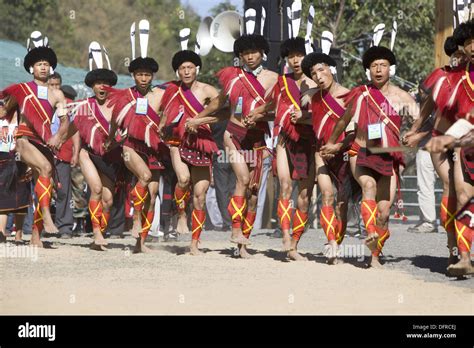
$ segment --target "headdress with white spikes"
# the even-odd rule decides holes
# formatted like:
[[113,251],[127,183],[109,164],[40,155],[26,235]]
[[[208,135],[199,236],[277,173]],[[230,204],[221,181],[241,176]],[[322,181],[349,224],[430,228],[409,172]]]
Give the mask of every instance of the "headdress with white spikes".
[[266,11],[263,6],[261,10],[260,25],[260,31],[256,34],[257,13],[255,9],[251,8],[246,10],[244,16],[244,25],[240,25],[241,31],[241,36],[234,41],[233,48],[234,56],[239,57],[241,53],[247,50],[251,49],[255,49],[263,52],[263,60],[266,61],[270,49],[267,41],[263,35],[265,27]]
[[196,67],[196,76],[199,75],[200,69],[202,65],[202,61],[198,53],[194,51],[188,50],[188,43],[191,33],[190,28],[185,28],[180,30],[179,34],[180,40],[181,51],[179,51],[173,56],[172,61],[172,67],[175,72],[178,79],[180,79],[178,71],[179,67],[185,62],[189,62],[193,63]]
[[296,0],[292,3],[291,10],[291,23],[292,29],[291,36],[289,36],[294,38],[298,36],[300,28],[301,22],[301,13],[302,5],[301,0]]
[[[385,29],[385,23],[380,23],[375,26],[371,48],[364,53],[364,57],[369,60],[372,59],[372,56],[383,57],[383,59],[387,59],[391,64],[389,73],[391,77],[395,76],[396,72],[396,62],[395,57],[392,51],[394,46],[397,32],[397,23],[398,22],[394,21],[392,27],[391,39],[390,46],[390,50],[387,48],[379,45],[382,39]],[[367,79],[371,82],[370,71],[369,66],[365,66],[365,70]],[[363,58],[363,64],[366,65],[366,63]],[[373,48],[375,47],[381,47],[379,48]]]
[[[108,82],[113,87],[117,82],[117,75],[112,71],[110,61],[106,49],[97,42],[94,41],[89,44],[89,72],[85,78],[85,83],[87,86],[92,88],[93,84],[97,81],[104,81]],[[108,68],[104,68],[103,63],[103,55],[107,63]],[[95,70],[94,67],[94,63],[95,65]]]
[[245,26],[246,34],[252,35],[255,31],[256,21],[256,10],[252,8],[250,8],[245,11]]
[[180,30],[179,34],[180,40],[181,50],[187,50],[188,48],[188,43],[190,38],[190,34],[191,32],[190,28],[184,28]]
[[287,11],[288,29],[288,36],[289,38],[293,37],[292,30],[292,14],[291,7],[286,7]]
[[[241,35],[234,43],[234,55],[238,58],[240,53],[250,48],[255,48],[259,50],[263,51],[263,60],[266,61],[267,59],[267,54],[269,51],[269,47],[268,43],[265,38],[261,35],[255,33],[257,17],[256,9],[250,8],[245,11],[244,18],[244,26],[245,35]],[[266,13],[265,9],[262,6],[262,10],[260,24],[261,24],[260,31],[262,34],[264,31],[264,27],[265,23]]]
[[301,67],[305,75],[311,78],[311,71],[312,67],[318,64],[326,64],[329,68],[331,74],[337,76],[337,62],[329,55],[333,41],[333,34],[328,31],[323,31],[321,38],[321,52],[313,52],[306,55],[301,64]]
[[312,43],[313,39],[312,38],[312,31],[315,13],[315,11],[313,5],[311,5],[309,9],[307,28],[305,39],[306,53],[308,54],[313,52],[313,48]]
[[135,58],[136,49],[135,45],[136,39],[136,30],[135,22],[131,24],[130,35],[132,51],[132,61],[129,67],[129,72],[132,73],[138,69],[143,69],[150,70],[154,73],[158,71],[159,67],[158,63],[152,58],[147,56],[148,54],[148,47],[150,27],[149,21],[143,18],[139,23],[138,28],[140,47],[140,57]]
[[47,60],[50,64],[50,74],[53,74],[55,69],[57,65],[57,58],[55,53],[48,45],[48,38],[42,36],[41,32],[37,31],[33,31],[30,36],[27,40],[27,54],[24,59],[24,66],[25,70],[31,74],[33,74],[33,65],[37,62],[41,60]]
[[260,35],[264,36],[264,31],[266,16],[266,11],[264,7],[262,5],[261,14],[261,20],[260,31]]
[[[328,31],[323,31],[321,38],[321,49],[322,53],[328,56],[329,56],[330,51],[333,41],[334,37],[332,33]],[[337,75],[337,71],[336,67],[331,65],[330,70],[333,75]]]

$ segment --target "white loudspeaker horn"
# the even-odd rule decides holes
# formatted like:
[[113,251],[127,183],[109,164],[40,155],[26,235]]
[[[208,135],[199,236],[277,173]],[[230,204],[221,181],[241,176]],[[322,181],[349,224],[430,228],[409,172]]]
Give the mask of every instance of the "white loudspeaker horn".
[[245,20],[246,34],[251,35],[252,33],[253,35],[255,31],[256,19],[256,10],[252,8],[250,8],[245,11]]
[[226,53],[233,52],[233,46],[236,39],[241,36],[242,28],[242,19],[238,12],[234,11],[224,11],[214,18],[211,25],[211,36],[213,44],[217,49],[221,51]]
[[188,48],[188,43],[190,36],[190,28],[184,28],[180,30],[179,34],[180,38],[181,50],[187,50]]
[[199,54],[202,56],[206,56],[212,50],[213,44],[210,31],[213,18],[211,17],[205,17],[201,22],[199,26],[198,31],[196,35],[196,40],[198,44],[199,48]]
[[300,28],[301,23],[301,19],[302,5],[301,1],[295,0],[297,1],[294,1],[291,8],[292,16],[292,37],[295,38],[298,36]]

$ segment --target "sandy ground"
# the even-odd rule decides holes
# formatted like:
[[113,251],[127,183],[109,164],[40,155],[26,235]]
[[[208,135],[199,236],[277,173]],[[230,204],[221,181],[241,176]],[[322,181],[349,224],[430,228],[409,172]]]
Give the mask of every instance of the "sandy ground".
[[[473,278],[459,282],[440,275],[427,281],[407,268],[394,267],[394,258],[387,254],[387,264],[384,270],[365,269],[366,259],[347,258],[344,265],[328,266],[321,252],[324,241],[320,236],[321,231],[309,231],[312,237],[301,243],[301,250],[310,260],[306,262],[288,262],[279,250],[280,240],[269,237],[269,231],[258,231],[253,239],[252,251],[255,255],[251,261],[233,258],[232,244],[228,242],[229,233],[204,231],[202,247],[205,252],[204,256],[194,257],[187,254],[188,236],[183,241],[152,243],[156,250],[153,254],[133,254],[129,251],[133,241],[130,237],[123,239],[109,239],[109,249],[106,253],[89,250],[90,238],[84,237],[67,240],[50,239],[53,248],[39,250],[37,255],[25,254],[26,248],[16,250],[15,258],[11,247],[0,258],[0,314],[7,314],[474,314]],[[361,239],[346,238],[346,244],[361,246]]]

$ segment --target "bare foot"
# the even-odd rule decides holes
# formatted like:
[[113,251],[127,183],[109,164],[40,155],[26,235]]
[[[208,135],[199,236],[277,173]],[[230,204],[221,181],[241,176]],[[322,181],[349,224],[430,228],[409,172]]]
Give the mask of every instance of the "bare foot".
[[291,260],[298,261],[308,261],[308,258],[305,257],[298,253],[297,250],[293,249],[292,249],[290,250],[289,250],[287,255]]
[[250,259],[254,257],[250,254],[248,252],[245,245],[239,245],[239,257],[243,259]]
[[103,234],[99,231],[95,231],[93,232],[94,236],[94,244],[104,246],[108,244],[106,240],[104,239]]
[[329,265],[333,265],[336,264],[337,256],[337,243],[335,240],[331,240],[328,244],[327,243],[324,250],[324,254],[327,258],[327,262]]
[[194,256],[199,256],[204,254],[199,250],[198,245],[198,241],[194,240],[192,240],[192,242],[190,246],[190,254]]
[[249,240],[250,239],[245,238],[243,234],[240,229],[232,229],[232,234],[230,240],[231,243],[247,245],[249,245],[251,244]]
[[136,212],[135,212],[133,220],[133,224],[131,232],[133,238],[140,238],[140,232],[142,231],[141,216],[140,218],[141,213],[139,211],[137,216]]
[[179,214],[177,222],[177,226],[176,229],[177,233],[182,234],[188,234],[190,233],[187,222],[187,217],[186,213],[182,212],[184,213]]
[[97,244],[94,242],[93,242],[90,247],[92,250],[101,251],[106,251],[108,250],[105,245],[101,245]]
[[369,233],[365,240],[366,247],[367,246],[371,252],[375,251],[377,249],[377,245],[379,237],[380,236],[376,233]]
[[467,259],[462,259],[457,263],[449,266],[447,269],[448,274],[454,276],[462,276],[472,274],[474,274],[474,267],[472,267],[471,261]]
[[152,253],[153,251],[154,250],[150,248],[145,245],[145,241],[140,237],[139,238],[135,238],[137,239],[136,244],[134,248],[133,253]]
[[373,255],[371,259],[371,263],[370,261],[369,266],[371,268],[379,269],[383,269],[383,267],[379,260],[379,258]]
[[30,241],[30,245],[33,246],[35,246],[39,248],[43,248],[43,244],[41,240],[40,241],[40,236],[38,231],[33,230],[32,233]]
[[43,212],[43,220],[44,230],[46,233],[55,234],[59,233],[59,230],[54,223],[51,217],[48,213]]
[[281,232],[283,233],[282,247],[282,251],[287,252],[289,252],[291,249],[291,237],[289,233],[289,231],[285,231]]

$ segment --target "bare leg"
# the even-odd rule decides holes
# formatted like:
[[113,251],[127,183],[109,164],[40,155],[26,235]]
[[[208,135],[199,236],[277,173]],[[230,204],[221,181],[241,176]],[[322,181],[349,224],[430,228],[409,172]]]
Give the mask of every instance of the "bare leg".
[[8,215],[6,214],[0,214],[0,243],[5,243],[7,239],[6,232],[6,228],[8,217]]
[[[144,212],[148,212],[150,211],[154,212],[156,200],[159,190],[159,186],[160,172],[155,170],[152,173],[152,177],[151,181],[148,186],[149,191],[149,195],[145,204]],[[138,238],[136,238],[136,244],[134,250],[135,253],[139,253],[141,252],[145,253],[149,253],[153,251],[153,250],[145,245],[146,239],[145,235],[140,234]],[[151,225],[152,221],[149,222]],[[142,230],[139,231],[142,232]]]
[[[182,161],[179,151],[178,147],[171,147],[170,151],[173,168],[177,176],[178,181],[177,184],[183,191],[187,191],[189,188],[191,175],[187,164]],[[188,226],[188,221],[185,209],[179,209],[177,225],[176,231],[180,234],[187,234],[190,232]]]
[[[131,148],[123,145],[123,154],[124,162],[126,166],[138,179],[139,184],[146,189],[151,180],[152,174],[147,164],[137,152]],[[134,209],[133,221],[133,225],[131,233],[134,238],[138,238],[142,228],[141,219],[141,210]]]
[[[277,171],[280,187],[280,200],[287,200],[291,199],[292,191],[292,182],[288,159],[286,150],[283,145],[281,141],[277,144],[276,151]],[[280,220],[280,225],[282,230],[283,238],[283,251],[288,252],[291,250],[291,244],[290,227],[291,221],[287,221],[288,226],[282,226]],[[286,216],[282,219],[286,220]]]
[[[191,167],[192,181],[194,185],[193,190],[193,205],[195,210],[204,211],[205,207],[206,194],[210,184],[210,173],[208,167]],[[198,247],[200,241],[199,237],[202,228],[200,224],[204,223],[204,220],[196,223],[197,226],[193,226],[194,230],[192,231],[193,235],[190,247],[190,251],[191,255],[198,255],[202,254]]]
[[[448,197],[448,202],[450,197],[456,197],[456,191],[454,185],[454,165],[452,159],[445,153],[433,153],[431,156],[435,170],[443,183],[443,197]],[[456,234],[454,226],[454,220],[449,224],[445,222],[447,235],[447,245],[449,252],[448,263],[448,267],[458,262],[457,249]],[[447,215],[456,213],[454,212],[449,211],[449,205],[444,208],[448,209]],[[443,210],[440,214],[444,214]],[[449,219],[448,215],[447,219]]]
[[[79,162],[82,172],[90,190],[90,204],[93,202],[99,202],[101,205],[103,188],[100,176],[96,168],[90,158],[89,153],[82,148],[79,155]],[[102,217],[102,209],[99,210],[101,211],[96,214],[91,213],[91,219],[93,222],[93,237],[94,241],[92,247],[95,250],[105,250],[107,249],[103,246],[108,245],[101,232],[100,225],[100,221]],[[90,206],[89,210],[91,210],[91,204]]]
[[[355,167],[355,178],[358,183],[362,189],[362,200],[375,200],[377,192],[377,183],[369,171],[363,167]],[[373,231],[367,231],[368,235],[365,240],[365,243],[371,252],[374,252],[376,249],[378,241],[378,234]]]
[[[239,196],[246,197],[250,181],[250,174],[246,163],[244,158],[237,150],[230,137],[229,133],[226,131],[224,135],[224,144],[226,148],[226,152],[230,154],[232,168],[236,176],[236,184],[234,194],[234,196]],[[251,244],[243,235],[241,227],[232,227],[231,243],[240,244]]]
[[[462,170],[460,149],[455,150],[457,160],[454,161],[454,179],[457,201],[457,210],[462,209],[465,204],[474,196],[474,188],[466,172],[465,176]],[[474,274],[474,268],[471,262],[471,254],[470,254],[472,246],[465,237],[465,229],[459,227],[459,231],[455,231],[459,235],[457,243],[460,256],[459,262],[448,267],[448,273],[455,276],[461,276],[470,274]],[[469,244],[467,246],[463,243]]]
[[[396,192],[396,178],[395,173],[390,177],[386,176],[381,177],[377,183],[377,202],[379,215],[377,219],[377,226],[381,228],[384,231],[388,231],[389,223],[390,210],[395,198]],[[375,252],[377,253],[372,253],[372,258],[369,266],[375,268],[381,268],[382,266],[379,260],[379,252]],[[382,243],[382,239],[380,239],[380,243]]]
[[[16,149],[20,157],[20,160],[33,169],[36,173],[45,178],[49,178],[51,180],[53,168],[53,164],[33,145],[25,138],[18,138],[16,145]],[[51,215],[49,206],[40,207],[45,231],[49,233],[59,233],[59,229],[55,226]],[[40,243],[39,235],[42,231],[36,231],[38,232],[32,233],[31,244],[42,247],[42,243]]]
[[20,242],[22,241],[23,233],[23,226],[26,215],[18,214],[16,214],[15,217],[15,223],[16,229],[15,242]]

